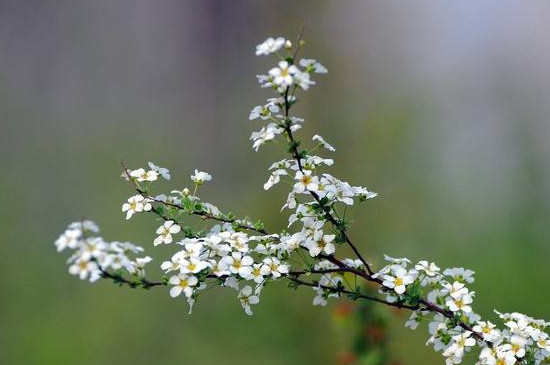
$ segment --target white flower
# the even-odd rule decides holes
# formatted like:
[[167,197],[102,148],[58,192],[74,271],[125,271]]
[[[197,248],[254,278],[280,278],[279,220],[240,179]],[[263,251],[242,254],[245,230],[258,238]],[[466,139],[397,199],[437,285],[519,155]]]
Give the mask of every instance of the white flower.
[[356,195],[353,187],[351,187],[348,183],[344,182],[340,182],[340,183],[336,185],[336,191],[335,196],[337,200],[347,205],[351,205],[355,204],[353,199]]
[[249,237],[245,234],[241,232],[224,231],[219,234],[219,237],[225,242],[229,244],[231,248],[243,253],[249,252],[249,247],[248,245]]
[[268,190],[274,185],[279,183],[280,181],[280,176],[287,175],[288,175],[287,171],[283,169],[280,169],[273,171],[268,180],[264,185],[264,190]]
[[100,278],[100,274],[98,265],[94,262],[82,258],[78,258],[69,268],[69,273],[73,275],[78,275],[81,280],[84,280],[90,277],[90,281],[94,281]]
[[306,72],[325,73],[329,72],[328,71],[322,64],[317,61],[313,59],[301,59],[299,62],[300,66],[304,67],[306,70]]
[[173,239],[171,235],[180,232],[181,228],[177,223],[176,225],[175,222],[170,220],[171,221],[167,221],[156,230],[156,232],[159,236],[154,240],[154,245],[156,246],[163,243],[167,244],[171,243]]
[[80,240],[82,232],[80,229],[67,229],[55,242],[58,253],[66,248],[74,249],[77,248],[81,241]]
[[415,269],[419,271],[424,272],[427,276],[431,277],[435,276],[439,273],[440,269],[436,264],[432,262],[430,263],[427,262],[429,261],[423,260],[421,261],[420,261],[415,265]]
[[515,358],[520,358],[524,357],[526,353],[525,346],[527,345],[527,341],[526,339],[522,337],[517,335],[513,335],[510,339],[510,344],[505,344],[498,347],[503,351],[509,351],[514,354]]
[[468,269],[460,268],[448,268],[443,271],[444,276],[449,276],[453,278],[455,280],[460,282],[473,283],[474,281],[474,271]]
[[267,120],[271,117],[273,113],[277,113],[280,109],[279,107],[279,103],[278,99],[274,98],[268,99],[268,103],[262,106],[257,106],[253,108],[249,115],[249,120],[253,120],[259,118],[263,120]]
[[335,238],[335,235],[324,235],[317,240],[309,240],[306,242],[306,246],[308,249],[311,256],[312,257],[318,256],[321,252],[328,255],[332,255],[335,251],[335,245],[332,243]]
[[241,289],[238,295],[238,297],[244,310],[247,315],[253,315],[250,305],[254,305],[259,303],[259,298],[257,295],[253,295],[251,286],[247,285]]
[[[231,273],[228,269],[228,265],[221,260],[219,261],[214,260],[210,260],[210,262],[211,272],[218,277],[230,275]],[[236,278],[232,278],[235,279],[236,281]],[[237,289],[238,291],[238,286]]]
[[[317,240],[321,239],[322,235],[324,234],[323,229],[325,222],[322,220],[317,220],[316,217],[304,217],[301,219],[304,226],[303,231],[308,240],[318,241]],[[308,247],[308,242],[305,242],[304,246]]]
[[241,277],[245,278],[250,276],[251,268],[253,261],[252,257],[248,256],[244,256],[239,252],[234,252],[230,256],[226,256],[222,258],[223,263],[226,264],[231,273],[237,274],[238,273]]
[[82,220],[84,221],[79,221],[71,223],[68,227],[68,229],[75,229],[86,232],[87,231],[95,233],[99,233],[99,228],[96,223],[90,220]]
[[156,172],[166,180],[170,180],[171,177],[168,169],[161,167],[158,166],[151,162],[148,162],[148,164],[151,170]]
[[306,72],[299,72],[299,71],[293,75],[294,77],[294,82],[300,87],[304,90],[308,90],[310,86],[315,84],[315,82],[310,79],[310,74]]
[[269,74],[273,79],[273,83],[278,86],[285,88],[293,84],[293,75],[300,74],[300,72],[296,66],[290,64],[286,61],[279,61],[278,66],[269,70]]
[[81,258],[86,260],[97,259],[104,255],[106,252],[107,244],[99,237],[93,237],[88,239],[82,244],[80,252]]
[[363,262],[359,259],[354,259],[346,258],[341,261],[347,266],[356,269],[360,269],[364,267],[364,266]]
[[355,186],[351,188],[356,196],[357,195],[363,200],[373,199],[374,198],[378,196],[379,195],[375,192],[370,191],[363,187]]
[[313,305],[316,306],[326,306],[327,304],[326,296],[325,292],[326,291],[321,288],[318,288],[314,287],[313,289],[316,293],[316,295],[313,300]]
[[410,328],[411,330],[415,330],[418,326],[420,323],[420,319],[422,318],[422,314],[420,312],[414,311],[413,311],[411,315],[407,321],[406,320],[405,326],[406,328]]
[[[181,190],[173,190],[172,189],[171,194],[176,194],[182,197],[186,197],[190,196],[191,192],[188,188],[185,188]],[[177,197],[170,197],[171,199],[176,200],[176,199],[179,200]]]
[[463,283],[459,282],[455,282],[451,284],[445,283],[442,285],[444,289],[442,293],[448,293],[451,297],[456,299],[461,297],[468,293],[468,290]]
[[276,52],[280,49],[285,45],[285,39],[281,37],[275,38],[271,37],[267,39],[262,43],[256,46],[256,54],[257,56],[264,55],[269,55]]
[[512,365],[517,363],[516,357],[514,356],[513,352],[509,351],[497,351],[495,364],[498,365]]
[[134,213],[146,211],[151,211],[152,207],[150,203],[150,199],[145,198],[141,195],[136,195],[129,198],[127,203],[122,204],[122,211],[126,213],[126,219],[129,220]]
[[263,88],[270,88],[274,86],[272,82],[272,77],[268,75],[256,75],[258,82],[261,86]]
[[500,333],[495,328],[496,326],[492,323],[488,321],[487,322],[483,321],[479,321],[473,328],[473,331],[478,333],[482,335],[483,339],[486,341],[493,342],[499,338],[500,337]]
[[177,297],[183,292],[186,297],[191,297],[193,293],[194,287],[198,283],[198,279],[194,276],[190,276],[185,274],[180,274],[173,276],[169,279],[169,284],[174,285],[170,291],[170,297]]
[[313,300],[313,305],[318,306],[327,306],[327,298],[334,298],[339,297],[339,293],[332,293],[322,287],[334,286],[333,287],[337,286],[339,282],[342,282],[342,277],[338,276],[331,277],[327,275],[323,275],[320,280],[318,287],[311,288],[317,293]]
[[202,251],[203,247],[203,243],[193,238],[186,238],[182,240],[177,243],[184,246],[183,252],[184,256],[185,257],[199,257]]
[[107,254],[100,259],[100,266],[105,269],[110,267],[114,270],[119,270],[127,267],[130,265],[130,261],[126,255],[120,253],[116,254]]
[[238,279],[234,277],[227,277],[222,285],[222,286],[231,288],[237,291],[239,291],[239,286]]
[[139,253],[144,251],[144,249],[129,242],[120,242],[114,241],[116,242],[111,242],[110,245],[113,251],[122,253],[125,252],[131,252],[135,254]]
[[212,176],[208,173],[206,172],[198,171],[196,168],[195,170],[195,174],[193,175],[191,175],[191,179],[195,184],[200,185],[204,183],[212,180]]
[[270,270],[268,269],[270,268],[265,265],[260,263],[258,264],[253,264],[249,275],[244,279],[248,280],[252,280],[257,283],[259,284],[263,282],[265,276],[269,275]]
[[473,310],[470,305],[473,301],[474,292],[467,292],[467,288],[465,293],[459,296],[455,295],[455,297],[451,296],[451,297],[447,299],[445,303],[448,308],[453,312],[461,311],[465,313],[469,313]]
[[312,139],[314,141],[318,141],[321,146],[332,152],[334,152],[336,149],[331,145],[324,140],[322,136],[315,134]]
[[392,275],[383,275],[383,281],[382,285],[389,288],[394,290],[398,294],[403,294],[406,290],[406,286],[414,282],[414,275],[402,267],[400,266],[393,266],[391,272],[392,270]]
[[267,271],[267,275],[271,274],[274,278],[278,278],[282,276],[283,275],[288,274],[289,270],[288,265],[284,264],[281,264],[280,260],[278,258],[274,257],[268,257],[263,260],[263,262]]
[[193,273],[198,273],[203,270],[209,267],[209,263],[205,261],[201,261],[200,259],[193,257],[191,257],[187,259],[182,259],[180,262],[180,272],[184,274]]
[[541,333],[538,338],[536,342],[537,346],[550,354],[550,341],[548,338],[549,336],[545,333]]
[[174,256],[170,261],[166,261],[162,262],[161,267],[162,270],[166,273],[168,273],[174,271],[179,271],[181,266],[181,260],[174,259]]
[[273,140],[275,136],[283,132],[283,129],[278,126],[276,123],[271,123],[264,127],[259,131],[251,133],[250,140],[254,141],[253,142],[253,149],[258,152],[259,147],[264,144],[268,141]]
[[447,358],[451,357],[460,359],[463,357],[464,353],[467,348],[475,346],[476,342],[474,338],[470,337],[471,333],[470,331],[466,331],[458,335],[453,336],[451,345],[443,352],[443,356],[447,357]]
[[141,276],[141,277],[145,276],[145,271],[144,269],[146,265],[152,261],[152,257],[147,256],[142,258],[136,258],[135,262],[130,262],[128,269],[129,272],[135,275]]
[[315,192],[318,188],[318,176],[312,176],[311,171],[305,170],[304,172],[300,171],[297,171],[295,178],[297,181],[294,186],[294,191],[297,193],[303,193],[306,191],[311,191]]
[[158,173],[155,171],[147,171],[142,168],[139,168],[139,169],[131,171],[130,176],[134,178],[138,181],[140,182],[147,181],[151,182],[157,180],[158,178]]
[[391,263],[405,267],[412,262],[407,258],[394,258],[384,254],[384,260],[385,260]]
[[511,351],[503,351],[500,346],[495,348],[488,347],[484,347],[480,353],[479,358],[482,364],[493,365],[511,365],[516,364],[516,359]]

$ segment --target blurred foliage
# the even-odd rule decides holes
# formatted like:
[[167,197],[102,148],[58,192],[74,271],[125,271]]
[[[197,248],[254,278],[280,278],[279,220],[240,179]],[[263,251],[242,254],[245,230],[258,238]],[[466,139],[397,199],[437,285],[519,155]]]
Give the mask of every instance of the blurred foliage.
[[[397,311],[369,301],[363,301],[351,302],[347,301],[337,305],[333,313],[333,317],[339,328],[342,349],[338,355],[337,360],[337,365],[403,365],[404,363],[396,360],[396,356],[390,347],[391,337],[389,330],[388,324],[391,319],[391,315]],[[366,286],[362,291],[368,295],[375,295],[377,291],[373,288]]]

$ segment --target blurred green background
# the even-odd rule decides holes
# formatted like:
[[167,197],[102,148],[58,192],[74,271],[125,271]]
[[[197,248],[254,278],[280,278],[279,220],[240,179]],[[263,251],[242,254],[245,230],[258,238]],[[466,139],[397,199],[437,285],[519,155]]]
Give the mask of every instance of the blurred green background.
[[[375,263],[384,254],[434,260],[442,266],[463,266],[476,270],[476,311],[494,320],[492,309],[523,312],[550,320],[549,300],[550,164],[550,72],[550,4],[545,1],[410,1],[167,1],[0,1],[0,151],[3,163],[0,184],[0,364],[264,364],[334,364],[347,339],[333,324],[331,308],[311,308],[312,292],[304,288],[295,293],[281,285],[266,291],[254,317],[246,317],[231,292],[210,290],[188,317],[185,300],[173,300],[162,289],[149,292],[120,289],[105,281],[92,285],[68,275],[64,256],[56,253],[53,242],[69,223],[84,216],[98,222],[107,240],[127,240],[146,246],[152,256],[154,220],[144,214],[126,223],[119,207],[133,193],[119,177],[119,159],[135,167],[151,161],[171,169],[174,177],[166,189],[184,187],[194,167],[213,173],[214,181],[202,190],[203,197],[238,214],[264,219],[271,231],[283,227],[285,218],[278,213],[285,191],[281,188],[263,192],[267,165],[282,154],[273,144],[254,154],[247,137],[258,125],[247,121],[249,109],[271,95],[257,86],[255,76],[270,67],[268,59],[254,57],[254,46],[270,35],[293,36],[305,22],[307,46],[302,55],[319,59],[329,68],[297,109],[307,120],[302,136],[320,133],[337,147],[335,175],[378,192],[380,197],[359,208],[351,235]],[[392,319],[394,356],[407,364],[438,364],[444,361],[424,345],[427,330],[403,331],[405,315]]]

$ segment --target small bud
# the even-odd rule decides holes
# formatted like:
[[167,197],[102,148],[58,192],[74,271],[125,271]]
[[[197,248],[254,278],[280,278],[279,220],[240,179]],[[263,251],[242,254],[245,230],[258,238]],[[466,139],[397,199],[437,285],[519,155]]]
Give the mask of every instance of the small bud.
[[286,40],[284,46],[287,50],[290,50],[292,47],[292,42],[290,40]]
[[185,196],[189,196],[190,194],[190,190],[188,188],[184,188],[182,191],[183,195]]

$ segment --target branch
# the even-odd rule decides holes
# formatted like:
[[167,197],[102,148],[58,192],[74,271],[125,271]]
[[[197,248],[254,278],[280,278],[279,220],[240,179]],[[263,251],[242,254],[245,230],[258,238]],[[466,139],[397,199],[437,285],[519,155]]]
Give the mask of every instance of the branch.
[[322,285],[316,282],[307,282],[299,279],[295,277],[289,276],[288,279],[297,284],[307,286],[321,288],[330,291],[334,293],[347,294],[355,296],[355,297],[380,303],[385,304],[389,306],[414,310],[420,309],[420,306],[413,306],[407,305],[401,302],[389,302],[379,298],[365,295],[360,293],[334,287]]
[[[268,236],[270,234],[264,229],[259,229],[253,226],[239,222],[238,219],[232,219],[216,216],[203,211],[193,210],[188,210],[184,207],[178,204],[168,202],[160,200],[148,195],[146,191],[142,189],[130,175],[129,170],[121,160],[120,162],[123,172],[134,188],[142,197],[163,205],[173,207],[183,211],[187,211],[187,214],[199,216],[205,219],[209,219],[224,223],[229,223],[237,226],[242,229],[251,231]],[[153,207],[151,211],[166,221],[170,220],[174,221],[175,220],[167,217]]]
[[[347,234],[344,227],[340,225],[334,216],[330,213],[330,209],[323,204],[319,196],[316,192],[307,190],[323,209],[326,217],[339,232],[353,251],[356,256],[364,265],[370,275],[374,274],[374,273],[369,264],[362,256]],[[299,170],[304,173],[302,164],[301,163],[301,153],[298,148],[298,145],[292,133],[289,115],[290,105],[288,101],[288,89],[287,87],[284,98],[285,102],[284,108],[285,118],[286,122],[284,126],[291,148],[291,153],[298,165]]]
[[98,266],[100,271],[103,278],[112,279],[116,283],[120,285],[127,285],[132,288],[143,287],[141,288],[147,289],[158,286],[166,286],[166,282],[153,282],[143,278],[134,281],[124,278],[121,274],[111,273],[105,270],[100,266]]
[[[330,208],[325,206],[316,192],[307,190],[310,194],[324,210],[325,216],[340,233],[352,250],[358,259],[362,262],[366,269],[366,272],[350,268],[349,272],[354,273],[367,281],[376,283],[383,287],[381,279],[371,277],[374,273],[369,264],[364,258],[346,233],[345,229],[331,213]],[[301,158],[302,152],[298,149],[298,145],[292,133],[289,112],[291,106],[288,101],[288,94],[289,90],[287,86],[284,96],[284,112],[285,122],[284,127],[290,146],[290,153],[298,165],[299,170],[304,174]],[[479,340],[485,342],[480,334],[473,331],[471,326],[461,320],[456,320],[454,313],[448,310],[441,308],[435,304],[423,299],[418,302],[428,310],[439,313],[446,317],[455,321],[457,325],[471,332],[474,337]],[[323,257],[341,268],[348,268],[346,265],[332,256],[325,256]],[[377,298],[373,299],[369,298],[364,298],[395,306],[394,304]],[[417,310],[419,306],[415,307],[411,306],[407,309]],[[311,283],[302,284],[312,286]]]

